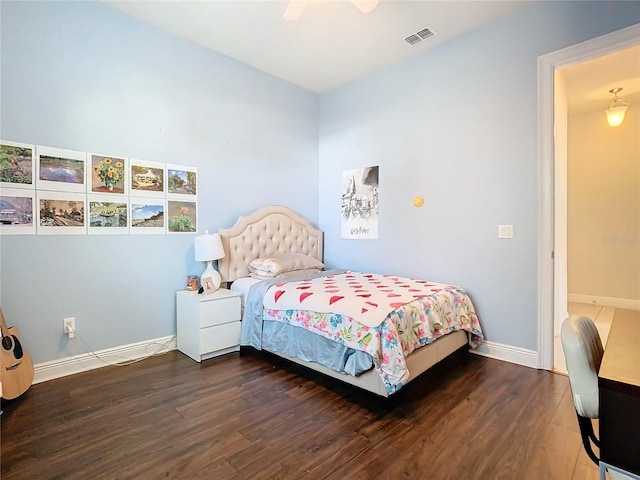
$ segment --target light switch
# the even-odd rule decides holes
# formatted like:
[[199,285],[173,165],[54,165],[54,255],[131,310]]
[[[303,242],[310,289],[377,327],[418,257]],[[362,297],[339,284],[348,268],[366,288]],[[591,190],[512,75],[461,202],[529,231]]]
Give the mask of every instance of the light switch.
[[499,225],[498,238],[513,238],[513,225]]

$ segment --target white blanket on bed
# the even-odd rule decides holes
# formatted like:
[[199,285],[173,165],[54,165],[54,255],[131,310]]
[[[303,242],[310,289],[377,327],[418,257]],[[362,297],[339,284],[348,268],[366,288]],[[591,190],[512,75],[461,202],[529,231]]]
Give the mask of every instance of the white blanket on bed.
[[272,310],[303,310],[324,313],[334,313],[348,316],[370,327],[378,327],[390,313],[406,304],[421,298],[439,294],[439,292],[460,291],[459,287],[395,276],[348,272],[343,274],[331,275],[299,281],[277,283],[268,289],[264,298],[264,308]]

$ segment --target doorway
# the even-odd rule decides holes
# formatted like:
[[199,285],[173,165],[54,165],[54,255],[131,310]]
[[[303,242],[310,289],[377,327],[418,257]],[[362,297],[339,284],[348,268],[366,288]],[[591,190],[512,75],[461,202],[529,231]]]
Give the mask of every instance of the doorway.
[[538,283],[539,297],[538,368],[552,370],[554,365],[554,332],[559,331],[559,325],[567,315],[568,296],[567,288],[567,92],[556,74],[560,69],[608,55],[640,44],[640,25],[632,26],[543,56],[538,59],[539,84],[539,146],[540,156],[539,167],[540,189],[539,202]]

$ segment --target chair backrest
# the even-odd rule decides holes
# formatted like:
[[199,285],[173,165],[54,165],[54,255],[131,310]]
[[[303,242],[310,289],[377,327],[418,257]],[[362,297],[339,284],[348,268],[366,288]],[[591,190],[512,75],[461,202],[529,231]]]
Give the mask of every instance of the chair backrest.
[[603,349],[599,334],[594,322],[590,318],[582,316],[571,316],[564,320],[561,329],[561,339],[573,397],[575,409],[579,415],[593,419],[598,418],[599,412],[598,371],[602,360]]

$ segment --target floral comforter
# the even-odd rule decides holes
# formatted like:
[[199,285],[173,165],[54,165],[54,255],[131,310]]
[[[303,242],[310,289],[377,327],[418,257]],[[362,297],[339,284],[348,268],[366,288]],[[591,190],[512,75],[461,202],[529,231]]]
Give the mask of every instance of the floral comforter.
[[381,377],[389,393],[393,393],[402,387],[409,377],[405,359],[412,351],[449,333],[465,329],[469,334],[469,343],[473,347],[484,337],[471,300],[461,287],[394,276],[347,272],[297,281],[279,282],[269,287],[264,297],[263,319],[285,323],[304,328],[347,347],[366,352],[372,356],[376,370]]

